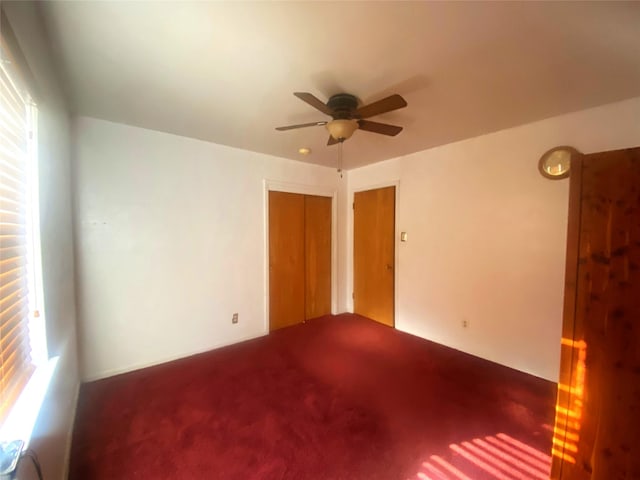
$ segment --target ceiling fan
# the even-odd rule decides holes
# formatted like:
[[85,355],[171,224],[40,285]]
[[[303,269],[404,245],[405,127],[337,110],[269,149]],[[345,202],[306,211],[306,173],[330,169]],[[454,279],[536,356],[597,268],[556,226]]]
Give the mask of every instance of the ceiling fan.
[[406,101],[400,95],[395,94],[370,104],[358,107],[358,100],[354,95],[342,93],[331,96],[326,104],[310,93],[302,92],[294,92],[294,95],[323,113],[330,116],[333,120],[277,127],[276,130],[283,131],[314,126],[326,126],[330,134],[327,144],[332,145],[340,143],[351,137],[355,130],[359,129],[371,132],[390,136],[394,136],[401,132],[403,127],[366,120],[368,118],[408,106]]

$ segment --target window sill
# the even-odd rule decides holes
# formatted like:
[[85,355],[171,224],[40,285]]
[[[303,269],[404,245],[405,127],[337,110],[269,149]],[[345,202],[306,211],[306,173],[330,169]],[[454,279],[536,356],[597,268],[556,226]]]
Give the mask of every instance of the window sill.
[[37,368],[30,379],[4,422],[0,428],[0,441],[24,440],[25,449],[28,447],[36,420],[39,413],[59,359],[59,357],[53,357],[46,363]]

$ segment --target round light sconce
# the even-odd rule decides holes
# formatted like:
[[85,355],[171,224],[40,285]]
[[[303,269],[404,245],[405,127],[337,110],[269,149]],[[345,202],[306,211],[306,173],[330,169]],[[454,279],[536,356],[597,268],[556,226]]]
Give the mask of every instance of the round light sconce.
[[551,149],[544,153],[540,159],[538,164],[538,168],[541,174],[546,178],[556,180],[566,178],[570,175],[571,159],[572,155],[581,154],[578,150],[569,146],[559,146]]

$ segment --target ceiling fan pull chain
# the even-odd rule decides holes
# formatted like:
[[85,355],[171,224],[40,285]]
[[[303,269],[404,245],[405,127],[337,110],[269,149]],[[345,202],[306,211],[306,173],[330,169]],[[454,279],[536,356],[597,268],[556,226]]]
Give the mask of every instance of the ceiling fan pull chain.
[[339,172],[340,178],[343,178],[342,168],[343,148],[344,139],[339,140],[338,160],[337,170],[338,174]]

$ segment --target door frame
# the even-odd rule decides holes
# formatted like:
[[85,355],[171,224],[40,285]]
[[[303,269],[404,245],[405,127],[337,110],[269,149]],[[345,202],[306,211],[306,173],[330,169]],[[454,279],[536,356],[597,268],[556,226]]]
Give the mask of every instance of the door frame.
[[347,285],[351,287],[347,294],[347,309],[350,313],[354,313],[354,301],[353,297],[354,287],[354,214],[353,205],[355,201],[355,193],[365,191],[395,186],[394,231],[394,290],[393,294],[394,302],[394,328],[398,329],[399,311],[398,295],[399,289],[399,230],[398,223],[400,191],[400,179],[377,183],[360,185],[354,188],[349,188],[348,198],[352,208],[348,208],[348,220],[347,257],[349,264],[347,270]]
[[331,314],[337,314],[337,256],[337,218],[338,214],[337,197],[337,189],[327,186],[319,186],[293,183],[264,179],[263,182],[263,248],[264,263],[263,268],[264,287],[263,308],[263,334],[269,333],[269,191],[275,191],[305,195],[328,197],[332,198],[331,227]]

